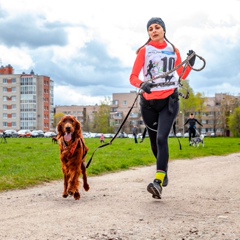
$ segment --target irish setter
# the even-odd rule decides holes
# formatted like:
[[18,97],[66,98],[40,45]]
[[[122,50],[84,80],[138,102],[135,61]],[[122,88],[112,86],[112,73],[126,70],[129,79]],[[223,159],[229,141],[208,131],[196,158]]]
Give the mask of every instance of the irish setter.
[[88,149],[85,143],[82,133],[80,122],[72,116],[67,115],[62,118],[58,124],[57,128],[58,130],[58,134],[57,138],[59,142],[60,148],[60,157],[62,164],[62,169],[64,176],[64,191],[62,196],[66,199],[69,195],[73,195],[75,200],[79,200],[80,198],[79,187],[80,189],[80,180],[79,178],[82,173],[83,179],[83,187],[87,192],[90,188],[87,181],[87,177],[85,161],[85,157],[88,151]]

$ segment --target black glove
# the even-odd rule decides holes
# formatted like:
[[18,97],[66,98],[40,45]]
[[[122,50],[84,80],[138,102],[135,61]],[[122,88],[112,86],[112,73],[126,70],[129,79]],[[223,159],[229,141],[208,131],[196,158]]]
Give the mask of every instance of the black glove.
[[[196,55],[194,55],[189,61],[190,66],[193,67],[194,63],[195,63]],[[190,51],[186,54],[189,56],[193,53],[195,52],[192,50],[188,50]]]
[[142,83],[141,85],[141,89],[145,92],[149,94],[151,93],[151,88],[155,87],[154,86],[154,84],[149,82],[145,82],[147,83]]

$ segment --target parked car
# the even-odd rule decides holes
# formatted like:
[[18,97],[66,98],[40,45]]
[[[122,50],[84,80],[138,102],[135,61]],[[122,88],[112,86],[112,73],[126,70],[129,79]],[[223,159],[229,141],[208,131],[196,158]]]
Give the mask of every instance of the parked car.
[[185,133],[184,134],[184,138],[188,138],[189,137],[189,133],[187,132]]
[[[143,135],[143,133],[138,133],[137,136],[137,138],[142,139]],[[148,132],[146,132],[145,137],[145,138],[149,138],[149,136]]]
[[117,137],[120,138],[128,138],[128,134],[124,133],[126,132],[123,132],[119,133]]
[[95,138],[96,133],[89,132],[90,138]]
[[56,137],[58,135],[54,132],[48,131],[50,132],[45,132],[44,135],[44,137],[48,137],[48,138],[52,137]]
[[86,138],[91,138],[91,134],[88,132],[83,132],[83,137]]
[[114,134],[109,133],[105,133],[104,136],[106,138],[113,138],[114,136]]
[[133,134],[128,134],[128,138],[134,138]]
[[175,134],[174,133],[170,133],[168,137],[171,138],[175,137]]
[[8,138],[14,137],[18,137],[18,134],[16,130],[10,129],[11,130],[6,130],[4,131],[5,135],[5,137],[10,137]]
[[32,136],[31,131],[29,130],[24,130],[26,129],[22,130],[24,129],[20,130],[16,133],[18,133],[18,137],[31,138]]
[[44,137],[44,132],[41,130],[33,130],[31,133],[33,138],[38,138],[36,137],[40,138],[38,137]]
[[100,138],[102,134],[103,133],[96,133],[94,136],[94,138]]

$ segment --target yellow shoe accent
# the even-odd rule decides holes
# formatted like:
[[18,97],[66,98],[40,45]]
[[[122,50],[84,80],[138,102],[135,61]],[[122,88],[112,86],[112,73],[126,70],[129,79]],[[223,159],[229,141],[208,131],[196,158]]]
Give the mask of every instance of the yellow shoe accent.
[[157,172],[155,178],[156,179],[160,181],[161,181],[161,187],[164,181],[164,177],[165,179],[166,173],[164,172]]

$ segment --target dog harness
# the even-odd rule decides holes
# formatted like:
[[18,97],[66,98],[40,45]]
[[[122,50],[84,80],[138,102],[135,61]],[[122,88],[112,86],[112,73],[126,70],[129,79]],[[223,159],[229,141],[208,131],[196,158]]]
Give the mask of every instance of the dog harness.
[[75,152],[78,145],[78,144],[82,144],[84,153],[83,154],[83,158],[81,159],[84,159],[88,151],[88,148],[87,147],[81,138],[76,139],[76,140],[69,145],[68,144],[65,140],[64,142],[64,138],[62,138],[60,144],[61,142],[61,147],[62,151],[68,151],[68,157],[71,157],[74,153]]

